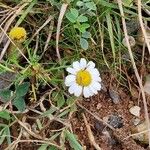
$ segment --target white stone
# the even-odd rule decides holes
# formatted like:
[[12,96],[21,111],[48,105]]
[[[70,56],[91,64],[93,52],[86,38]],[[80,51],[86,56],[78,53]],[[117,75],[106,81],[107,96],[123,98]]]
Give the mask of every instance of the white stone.
[[150,95],[150,74],[146,76],[146,81],[144,87],[144,91],[148,94]]
[[142,109],[138,106],[134,106],[129,109],[129,110],[131,114],[137,117],[141,116],[140,115],[140,109]]

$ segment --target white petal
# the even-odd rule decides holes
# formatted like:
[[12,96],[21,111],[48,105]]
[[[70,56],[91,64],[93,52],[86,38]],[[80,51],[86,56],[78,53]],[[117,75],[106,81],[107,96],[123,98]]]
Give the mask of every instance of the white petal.
[[87,65],[87,68],[92,69],[94,69],[95,65],[95,63],[91,61],[89,61]]
[[82,94],[82,86],[81,86],[77,84],[76,85],[74,92],[74,94],[77,98],[78,97]]
[[73,83],[69,88],[68,90],[70,94],[73,94],[75,91],[77,87],[76,83]]
[[89,68],[85,69],[87,70],[92,74],[99,76],[100,76],[100,74],[98,70],[99,69],[93,68],[94,69]]
[[99,82],[93,81],[93,83],[91,84],[94,89],[100,91],[101,89],[101,84]]
[[78,61],[74,61],[76,62],[73,62],[73,68],[77,71],[78,71],[82,68],[80,68],[80,63]]
[[101,82],[102,81],[100,77],[101,76],[96,75],[91,73],[92,77],[92,80],[95,81]]
[[98,93],[96,89],[94,89],[94,86],[93,88],[92,83],[89,87],[90,91],[94,94],[97,94]]
[[81,69],[85,69],[87,64],[87,62],[85,58],[81,58],[80,61],[80,67]]
[[65,80],[65,84],[66,86],[70,86],[73,82],[75,82],[76,77],[74,76],[76,75],[69,75],[67,76],[66,76]]
[[94,94],[90,91],[89,87],[84,87],[83,92],[84,97],[87,98],[93,95]]
[[65,70],[68,72],[72,74],[76,75],[77,71],[76,73],[76,70],[70,67],[69,67]]

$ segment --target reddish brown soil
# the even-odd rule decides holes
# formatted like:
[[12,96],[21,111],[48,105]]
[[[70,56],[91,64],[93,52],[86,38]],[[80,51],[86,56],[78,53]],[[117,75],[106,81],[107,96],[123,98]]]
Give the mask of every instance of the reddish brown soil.
[[[93,97],[87,100],[87,99],[80,101],[80,105],[81,104],[95,115],[102,119],[111,115],[112,115],[116,114],[122,118],[123,125],[121,128],[117,128],[113,131],[107,128],[106,127],[103,123],[99,121],[85,110],[82,110],[80,107],[74,116],[71,121],[72,123],[74,133],[77,134],[80,141],[86,148],[88,150],[94,150],[94,147],[90,144],[90,140],[89,140],[86,127],[81,114],[84,113],[86,116],[87,120],[90,125],[97,144],[104,150],[143,150],[148,149],[146,145],[141,145],[135,142],[132,138],[124,139],[125,138],[131,134],[131,128],[134,128],[133,120],[135,117],[129,112],[129,108],[134,105],[138,105],[138,101],[135,97],[134,100],[130,95],[130,94],[126,92],[123,88],[119,88],[119,91],[116,89],[119,93],[120,98],[121,98],[119,103],[118,104],[114,104],[111,99],[110,100],[109,94],[107,91],[103,91],[99,92],[99,95]],[[140,100],[141,113],[140,120],[144,120],[144,113],[142,103]],[[110,133],[111,139],[111,140],[102,132],[106,130]]]

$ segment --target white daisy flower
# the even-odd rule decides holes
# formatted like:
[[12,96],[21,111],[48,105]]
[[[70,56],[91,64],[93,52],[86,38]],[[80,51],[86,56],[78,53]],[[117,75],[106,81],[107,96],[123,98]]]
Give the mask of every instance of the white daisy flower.
[[69,87],[68,91],[69,91],[70,94],[74,94],[77,97],[79,97],[82,93],[85,98],[92,96],[98,93],[99,90],[101,90],[101,83],[100,85],[101,80],[99,71],[95,67],[95,63],[94,63],[91,61],[87,62],[84,58],[81,58],[79,63],[79,61],[77,61],[73,62],[72,67],[69,67],[66,69],[68,73],[70,73],[65,79],[65,85]]

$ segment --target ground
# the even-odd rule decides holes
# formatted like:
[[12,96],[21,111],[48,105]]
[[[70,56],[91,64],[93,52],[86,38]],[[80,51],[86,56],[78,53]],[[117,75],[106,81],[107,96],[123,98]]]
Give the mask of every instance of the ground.
[[[0,87],[0,150],[149,150],[149,144],[147,132],[147,121],[149,120],[150,104],[150,61],[149,57],[150,53],[149,41],[150,37],[149,2],[145,0],[140,3],[142,1],[122,1],[118,0],[110,1],[103,0],[99,1],[85,0],[81,1],[77,0],[57,1],[59,0],[29,0],[25,1],[17,0],[12,1],[6,0],[0,2]],[[71,66],[72,63],[81,59],[84,58],[88,61],[93,61],[100,74],[102,80],[100,83],[102,87],[98,93],[86,99],[83,95],[76,97],[68,92],[68,88],[65,84],[65,79],[68,74],[66,68]],[[16,30],[11,35],[10,32],[16,26],[22,27],[20,31]],[[146,97],[146,103],[142,94],[143,90]],[[135,105],[137,109],[132,112],[131,110]],[[143,29],[148,36],[144,38]],[[141,17],[145,27],[142,27],[141,20]],[[128,44],[127,42],[128,36],[130,36]],[[143,86],[140,85],[140,80]]]

